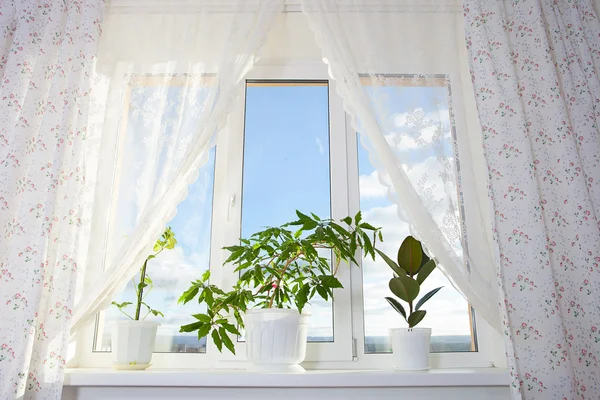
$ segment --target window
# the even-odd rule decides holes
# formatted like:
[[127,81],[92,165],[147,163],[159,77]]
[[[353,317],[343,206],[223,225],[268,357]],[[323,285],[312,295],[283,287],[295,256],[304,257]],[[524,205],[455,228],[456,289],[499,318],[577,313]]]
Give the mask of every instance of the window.
[[[246,84],[245,130],[244,141],[241,237],[247,237],[266,226],[276,226],[292,220],[296,217],[295,210],[313,212],[322,217],[329,217],[331,213],[331,196],[329,142],[328,85],[327,81],[298,81],[294,82],[252,81]],[[315,299],[306,311],[312,314],[309,330],[309,341],[333,342],[333,312],[331,303]]]
[[[392,76],[379,78],[384,80],[384,86],[376,88],[378,97],[385,99],[386,114],[391,115],[391,121],[382,121],[381,125],[387,130],[386,136],[392,147],[407,162],[402,166],[413,182],[425,174],[433,178],[440,173],[437,163],[433,161],[440,153],[447,157],[453,157],[453,131],[448,89],[444,77],[424,79],[408,76]],[[446,277],[436,268],[421,288],[424,294],[437,287],[444,286],[427,304],[427,315],[421,326],[432,327],[431,352],[466,352],[477,350],[471,308],[465,300],[452,286]],[[388,287],[389,267],[378,257],[375,262],[367,259],[363,263],[364,349],[366,354],[392,352],[387,330],[404,323],[395,311],[382,299],[391,293]],[[382,226],[384,241],[379,247],[387,254],[395,254],[399,245],[406,236],[410,235],[409,223],[398,216],[398,206],[387,197],[387,187],[380,183],[377,171],[371,163],[368,152],[358,144],[357,149],[360,198],[360,207],[366,219],[378,226]],[[424,184],[424,190],[434,191],[444,186],[442,181],[429,179]],[[370,96],[374,89],[366,85],[365,89]]]
[[[156,285],[150,299],[165,315],[158,333],[155,352],[188,353],[205,353],[200,361],[197,355],[155,355],[154,363],[159,366],[207,366],[216,362],[236,362],[244,359],[244,339],[239,337],[235,356],[218,353],[212,344],[179,333],[179,326],[190,322],[190,315],[205,311],[193,301],[184,307],[175,303],[191,280],[199,277],[207,266],[211,266],[211,281],[226,286],[237,281],[233,269],[221,266],[226,253],[220,250],[266,226],[278,225],[294,218],[296,209],[338,219],[362,210],[365,220],[382,227],[385,241],[380,247],[387,253],[393,253],[409,231],[407,222],[398,217],[396,206],[388,197],[366,152],[359,144],[335,88],[335,82],[328,80],[326,67],[256,68],[250,73],[244,93],[236,104],[225,129],[185,200],[179,205],[176,217],[170,222],[179,242],[176,249],[161,255],[149,271]],[[314,301],[309,310],[313,315],[310,328],[307,361],[316,367],[325,363],[336,368],[380,368],[390,362],[387,329],[404,324],[383,298],[388,292],[389,268],[381,261],[364,260],[362,268],[341,268],[339,278],[345,289],[337,291],[334,302]],[[383,89],[387,103],[395,113],[394,121],[383,121],[389,140],[398,140],[397,151],[411,150],[409,165],[404,165],[409,174],[427,167],[427,160],[438,152],[453,152],[454,145],[451,112],[445,80],[440,78],[439,84],[428,85],[410,77],[412,86],[391,83]],[[443,366],[488,366],[478,354],[474,315],[466,302],[438,270],[428,279],[425,290],[440,286],[445,286],[428,304],[425,324],[433,328],[431,352],[442,352]],[[109,324],[122,316],[116,309],[110,308],[99,316],[93,348],[97,355],[110,351]],[[435,150],[406,134],[416,126],[442,139]],[[132,298],[133,289],[130,284],[116,301]],[[92,356],[80,366],[95,366],[96,362]],[[129,108],[135,109],[135,95]],[[146,95],[152,95],[152,90],[145,89]],[[177,267],[176,277],[170,272]]]
[[[193,129],[196,116],[189,115],[179,120],[181,124],[176,131],[171,118],[176,118],[177,110],[191,109],[189,102],[192,97],[201,104],[209,93],[203,85],[191,88],[185,86],[186,79],[172,78],[166,87],[164,77],[133,77],[127,86],[124,104],[123,125],[120,135],[122,152],[121,165],[130,165],[114,184],[119,190],[115,192],[113,206],[115,211],[109,227],[111,239],[107,243],[107,259],[117,251],[121,241],[113,239],[126,237],[133,229],[145,196],[152,195],[154,187],[138,182],[142,178],[134,171],[137,164],[154,162],[157,170],[165,170],[164,157],[178,157],[177,149],[170,148],[162,143],[150,143],[146,135],[149,130],[160,129],[160,136],[164,141],[175,135],[183,136]],[[187,322],[190,314],[198,312],[198,305],[188,304],[184,306],[177,304],[178,297],[189,286],[189,282],[201,275],[209,267],[210,253],[214,179],[216,151],[214,147],[209,153],[207,161],[200,170],[197,180],[189,187],[187,198],[178,205],[177,214],[168,224],[173,230],[178,241],[177,246],[172,250],[165,251],[152,260],[147,272],[154,282],[154,288],[146,293],[145,302],[165,314],[158,329],[155,345],[155,352],[171,353],[197,353],[206,351],[206,339],[199,341],[195,335],[179,333],[179,327]],[[95,352],[111,352],[112,325],[115,321],[129,318],[115,307],[110,307],[98,315],[93,347]],[[148,126],[148,114],[152,118],[155,107],[148,107],[149,102],[166,94],[167,102],[159,127]],[[133,283],[129,282],[124,291],[114,300],[118,302],[135,301],[135,291]],[[133,305],[123,311],[133,316]]]

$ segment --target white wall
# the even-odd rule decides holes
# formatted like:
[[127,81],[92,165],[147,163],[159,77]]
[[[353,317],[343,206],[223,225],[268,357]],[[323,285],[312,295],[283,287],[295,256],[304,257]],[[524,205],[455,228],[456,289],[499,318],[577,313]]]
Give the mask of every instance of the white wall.
[[260,59],[256,65],[280,65],[292,62],[301,64],[305,62],[310,63],[322,63],[322,53],[315,40],[314,35],[307,22],[307,18],[301,13],[295,12],[281,14],[268,34],[267,39],[260,53]]

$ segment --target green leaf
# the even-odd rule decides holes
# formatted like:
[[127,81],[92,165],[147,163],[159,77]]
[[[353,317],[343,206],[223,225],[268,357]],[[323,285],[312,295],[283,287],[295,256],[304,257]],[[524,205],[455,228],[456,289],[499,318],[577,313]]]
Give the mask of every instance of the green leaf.
[[211,319],[208,315],[204,314],[194,314],[193,317],[202,322],[207,323],[211,323]]
[[402,269],[391,259],[384,253],[378,249],[375,249],[376,251],[380,256],[388,265],[394,272],[397,276],[406,275],[406,271]]
[[299,312],[301,312],[308,301],[308,294],[310,289],[309,285],[303,285],[299,291],[296,296],[296,304],[298,308]]
[[425,280],[431,273],[436,268],[436,264],[434,260],[429,260],[428,262],[421,267],[418,273],[417,278],[417,280],[421,285]]
[[425,264],[430,260],[430,258],[423,250],[422,255],[422,259],[420,267],[418,272],[422,269]]
[[419,310],[421,306],[438,292],[443,287],[439,287],[437,288],[432,290],[426,294],[420,299],[416,305],[415,310]]
[[316,286],[317,293],[325,300],[327,301],[329,296],[327,291],[324,287],[320,286]]
[[240,314],[239,311],[235,310],[234,312],[234,316],[239,327],[240,326],[242,329],[244,326],[243,319]]
[[242,248],[238,250],[232,252],[225,262],[225,264],[226,264],[235,260],[239,258],[246,252],[246,248]]
[[179,332],[192,332],[197,330],[201,328],[204,324],[201,322],[195,322],[193,323],[181,326]]
[[310,219],[306,221],[305,221],[301,229],[304,231],[308,231],[312,230],[318,226],[318,222],[311,219]]
[[148,286],[146,283],[142,282],[140,282],[137,287],[138,287],[138,291],[144,290],[142,289]]
[[180,298],[179,297],[178,303],[182,303],[185,304],[190,301],[198,294],[199,290],[198,286],[193,286],[184,292]]
[[296,214],[300,220],[300,221],[304,222],[308,220],[311,220],[310,217],[309,217],[306,215],[297,210],[296,209]]
[[348,225],[352,225],[352,221],[353,221],[351,217],[349,216],[348,216],[346,217],[345,218],[341,220]]
[[154,309],[150,310],[153,315],[156,316],[160,315],[160,316],[164,318],[164,314],[161,312],[157,310],[152,310]]
[[221,351],[222,353],[222,341],[219,334],[217,330],[213,330],[211,334],[213,341],[220,353]]
[[358,224],[362,219],[362,215],[361,211],[358,211],[354,218],[354,222],[357,226]]
[[211,325],[209,324],[202,324],[198,330],[198,340],[202,339],[202,338],[207,336],[210,331],[211,327]]
[[424,318],[426,314],[426,310],[417,310],[419,311],[415,311],[409,316],[408,320],[409,328],[411,328],[417,325]]
[[167,239],[167,243],[165,247],[167,249],[173,249],[177,243],[177,241],[174,237],[170,237]]
[[210,276],[210,269],[207,270],[203,273],[202,278],[201,278],[203,282],[205,282],[209,280]]
[[398,257],[397,255],[398,264],[400,267],[407,271],[408,274],[412,276],[417,272],[421,264],[422,256],[423,251],[420,242],[413,237],[409,235],[402,243],[398,251]]
[[219,327],[219,333],[223,343],[226,346],[229,351],[235,355],[235,350],[233,342],[231,340],[228,335],[226,331],[223,327]]
[[209,308],[212,307],[213,303],[214,303],[214,299],[212,291],[208,289],[204,289],[202,293],[203,296],[199,298],[199,305],[203,299],[206,303]]
[[229,332],[235,335],[240,336],[241,336],[241,334],[237,328],[233,325],[229,323],[223,323],[222,326]]
[[374,227],[374,226],[370,224],[365,222],[360,224],[360,228],[369,230],[373,230],[374,231],[378,229]]
[[322,275],[318,277],[320,281],[325,287],[332,288],[343,288],[343,286],[341,283],[335,276],[331,275]]
[[260,265],[256,265],[254,271],[254,275],[256,280],[260,282],[264,282],[264,276]]
[[407,319],[406,312],[403,306],[396,300],[390,297],[385,297],[385,298],[392,307],[399,313],[403,316],[405,320]]
[[405,275],[401,275],[398,277],[396,277],[390,280],[389,285],[390,290],[398,297],[403,300],[409,303],[413,301],[418,296],[420,288],[418,282],[411,278]]
[[116,306],[117,308],[121,309],[129,305],[130,305],[134,304],[130,302],[126,302],[120,303],[120,304],[114,301],[111,304]]

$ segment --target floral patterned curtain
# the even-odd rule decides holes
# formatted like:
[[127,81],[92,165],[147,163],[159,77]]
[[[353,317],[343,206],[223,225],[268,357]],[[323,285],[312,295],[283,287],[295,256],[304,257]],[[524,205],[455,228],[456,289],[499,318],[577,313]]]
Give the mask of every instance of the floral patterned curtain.
[[89,173],[84,166],[84,160],[93,165],[93,140],[86,131],[91,79],[104,8],[103,0],[65,1],[13,1],[0,1],[0,317],[0,399],[60,399],[68,335],[67,331],[76,293],[76,279],[85,261],[89,231],[89,216],[86,212],[90,194],[86,182]]
[[504,294],[503,312],[508,358],[512,380],[513,398],[536,399],[597,399],[600,392],[600,331],[600,309],[598,300],[600,292],[600,127],[600,23],[590,0],[538,1],[466,0],[464,8],[466,19],[466,36],[489,173],[490,195],[494,209],[495,239],[499,248],[499,277]]

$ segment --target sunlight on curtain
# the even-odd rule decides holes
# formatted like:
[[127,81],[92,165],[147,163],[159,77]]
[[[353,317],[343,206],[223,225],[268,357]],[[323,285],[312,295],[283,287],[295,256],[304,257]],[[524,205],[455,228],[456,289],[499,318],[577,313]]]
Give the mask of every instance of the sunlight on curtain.
[[75,310],[73,330],[105,307],[135,273],[167,222],[174,217],[177,204],[186,197],[188,185],[197,180],[199,167],[208,160],[208,151],[214,144],[215,133],[223,126],[235,98],[242,90],[243,77],[252,66],[275,16],[281,12],[283,4],[280,0],[255,1],[230,0],[222,2],[217,7],[211,2],[177,0],[133,7],[126,2],[116,0],[109,4],[98,56],[94,113],[89,130],[103,132],[103,140],[100,150],[102,161],[98,169],[93,232],[95,245],[90,251],[86,294]]
[[[451,0],[422,1],[410,0],[372,2],[367,0],[303,0],[303,9],[308,18],[341,96],[377,172],[371,179],[397,205],[399,218],[409,224],[411,233],[421,239],[454,285],[492,326],[499,328],[498,297],[492,246],[487,194],[487,175],[481,151],[481,132],[477,119],[467,65],[460,2]],[[407,93],[420,86],[447,87],[447,96],[434,96],[425,104],[417,102],[418,94],[403,96],[414,100],[398,105],[388,88]]]

